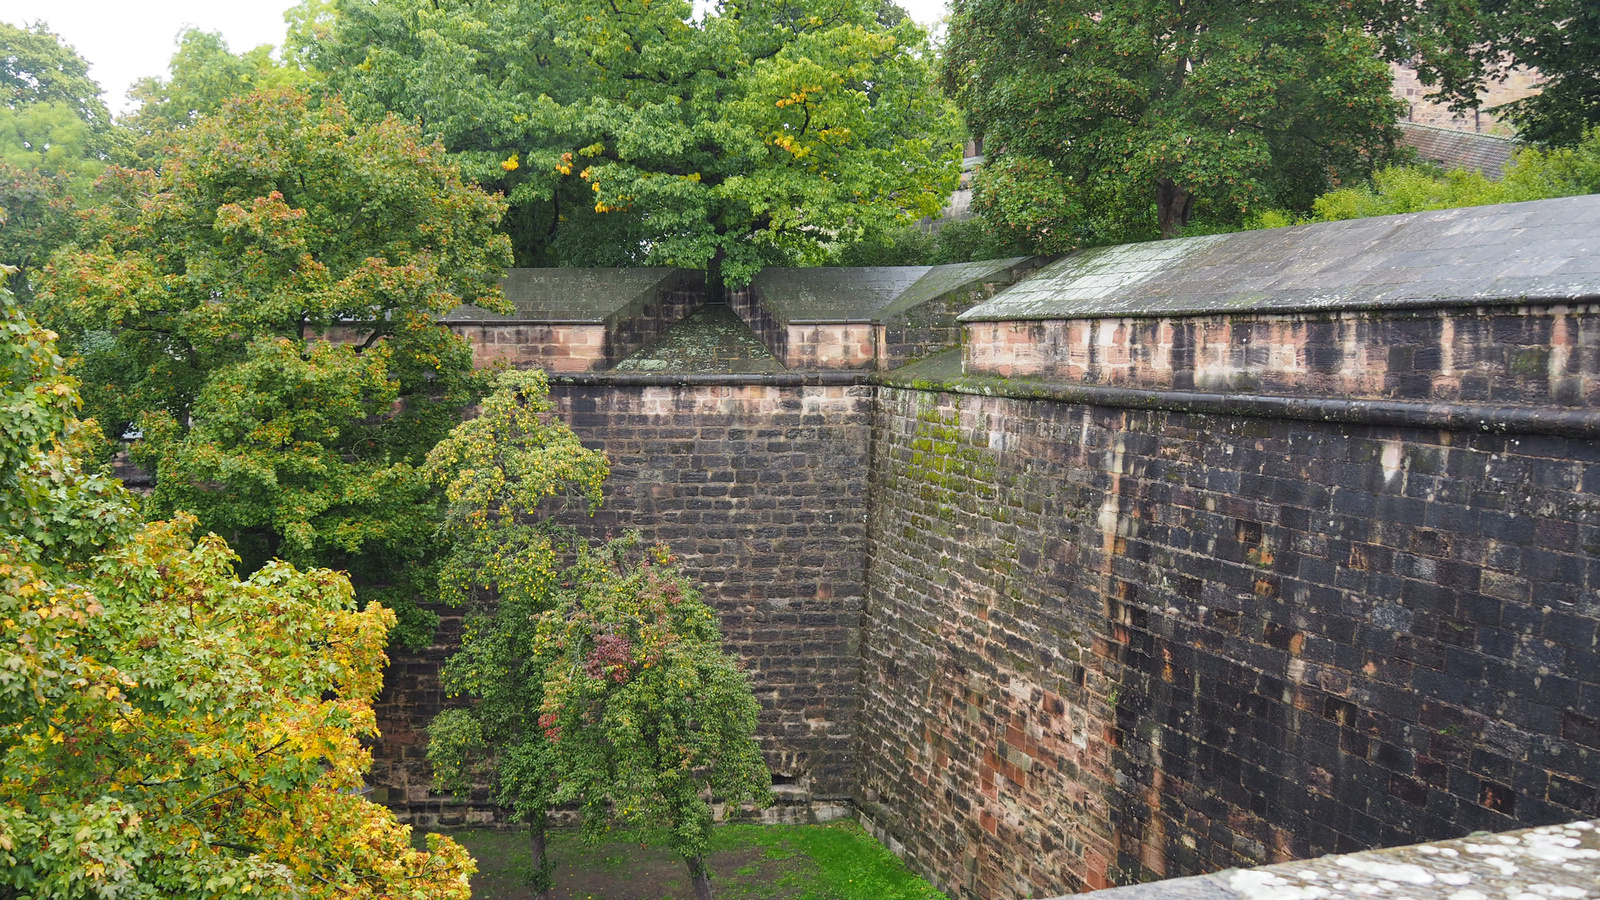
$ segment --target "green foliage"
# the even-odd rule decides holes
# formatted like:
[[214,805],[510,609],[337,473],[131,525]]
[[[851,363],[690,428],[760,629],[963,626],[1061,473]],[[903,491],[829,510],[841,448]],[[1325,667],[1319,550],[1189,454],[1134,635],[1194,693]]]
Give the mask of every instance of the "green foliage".
[[[440,534],[451,546],[439,580],[444,600],[468,606],[468,619],[460,650],[450,658],[441,676],[448,692],[476,697],[472,707],[445,711],[430,726],[429,757],[438,786],[447,791],[466,795],[481,779],[490,782],[495,800],[542,835],[546,813],[555,804],[556,784],[550,745],[540,721],[546,679],[545,660],[536,653],[539,620],[551,606],[551,593],[572,539],[543,518],[562,500],[576,500],[592,509],[599,502],[608,467],[604,454],[584,448],[570,429],[552,418],[546,376],[539,369],[502,372],[476,418],[461,423],[430,452],[423,473],[444,488],[446,507]],[[540,859],[533,879],[540,890],[549,887],[550,866]]]
[[1527,200],[1600,193],[1600,123],[1587,129],[1574,146],[1548,149],[1525,148],[1517,152],[1503,180],[1511,196],[1518,200]]
[[0,264],[14,268],[6,284],[18,296],[31,301],[35,271],[52,251],[70,242],[77,234],[76,210],[105,166],[104,158],[117,142],[97,84],[87,76],[88,64],[41,24],[23,30],[0,22],[0,94],[5,98],[0,110]]
[[1424,82],[1436,88],[1429,98],[1449,101],[1458,109],[1477,108],[1483,88],[1518,65],[1537,69],[1541,80],[1538,94],[1494,108],[1494,112],[1511,120],[1522,139],[1546,146],[1571,146],[1581,141],[1588,130],[1600,125],[1600,7],[1589,0],[1453,0],[1447,3],[1423,4],[1408,17],[1408,28]]
[[[1584,0],[1483,0],[1485,14],[1481,21],[1489,25],[1496,39],[1488,42],[1488,46],[1510,56],[1515,62],[1538,70],[1541,76],[1540,92],[1495,110],[1513,122],[1523,139],[1552,146],[1571,146],[1600,126],[1600,6]],[[1505,59],[1484,56],[1491,65]]]
[[438,5],[424,0],[339,1],[306,51],[331,84],[372,116],[390,110],[416,118],[454,152],[468,175],[506,194],[513,207],[507,221],[519,265],[668,265],[711,270],[740,285],[767,263],[817,264],[836,248],[936,213],[957,179],[958,151],[954,115],[931,88],[925,37],[914,24],[868,0],[758,0],[722,4],[696,19],[687,0],[533,0],[487,5]]
[[71,106],[60,102],[41,102],[0,109],[0,163],[21,170],[37,169],[62,176],[73,184],[76,193],[81,197],[104,168],[104,163],[97,155],[103,143],[98,140],[90,124],[79,118]]
[[552,743],[560,787],[556,799],[581,803],[588,830],[598,836],[614,817],[625,824],[667,828],[667,845],[687,859],[699,859],[707,850],[713,820],[706,795],[733,806],[767,802],[770,777],[753,735],[760,708],[738,663],[722,650],[716,616],[662,545],[645,547],[636,532],[593,549],[582,546],[539,630],[539,651],[548,674],[540,721]]
[[[487,777],[497,802],[531,824],[540,848],[546,812],[560,803],[579,802],[591,834],[605,830],[613,820],[668,828],[671,848],[699,864],[713,819],[703,793],[735,805],[765,799],[768,775],[752,736],[758,708],[744,675],[721,649],[716,617],[662,547],[643,548],[634,534],[594,550],[550,522],[563,503],[597,506],[608,465],[602,453],[585,449],[570,430],[551,418],[545,375],[537,370],[501,374],[477,418],[463,423],[431,452],[424,472],[445,487],[447,507],[442,533],[452,548],[441,579],[446,597],[468,604],[469,616],[461,648],[444,669],[447,690],[475,697],[474,705],[441,713],[430,729],[429,755],[440,788],[462,794]],[[541,858],[535,866],[535,886],[549,887],[550,866]]]
[[937,265],[987,260],[1032,254],[1031,244],[1006,231],[992,226],[989,220],[982,217],[943,222],[935,232],[917,224],[841,247],[831,264],[845,266]]
[[[975,204],[997,227],[1051,253],[1085,242],[1103,243],[1180,233],[1191,217],[1235,223],[1254,210],[1273,205],[1302,210],[1331,184],[1363,176],[1393,152],[1397,107],[1374,35],[1375,4],[1309,0],[1263,5],[1221,1],[1172,4],[1163,0],[1124,0],[1114,3],[1031,0],[957,0],[952,12],[943,81],[993,153],[977,181]],[[1048,202],[1028,202],[1035,185]]]
[[1475,171],[1455,170],[1444,172],[1430,165],[1395,166],[1374,173],[1371,184],[1338,189],[1315,199],[1311,215],[1298,218],[1283,210],[1265,211],[1249,227],[1267,228],[1304,222],[1330,221],[1422,211],[1515,202],[1600,193],[1600,128],[1593,128],[1576,147],[1552,149],[1523,148],[1515,154],[1502,180],[1494,181]]
[[[248,94],[178,133],[156,170],[111,169],[102,183],[108,200],[92,212],[77,246],[58,255],[45,274],[42,307],[71,339],[88,406],[114,441],[132,427],[144,434],[131,448],[135,460],[155,473],[158,486],[147,507],[156,516],[187,510],[239,549],[247,572],[274,558],[347,569],[365,595],[386,586],[394,600],[426,593],[435,499],[416,467],[482,390],[466,343],[436,321],[463,301],[504,309],[497,285],[509,256],[506,240],[493,230],[504,203],[464,183],[439,146],[423,143],[415,127],[392,119],[360,124],[334,99],[313,107],[303,95],[284,91]],[[429,628],[403,635],[408,643],[427,640]]]
[[1430,166],[1404,166],[1385,169],[1374,174],[1371,187],[1356,187],[1334,190],[1316,199],[1309,221],[1334,221],[1400,213],[1507,202],[1507,192],[1503,184],[1489,180],[1480,173],[1455,170],[1444,174]]
[[6,108],[15,109],[34,104],[61,104],[68,108],[75,118],[85,123],[93,130],[103,132],[112,124],[109,112],[100,97],[101,87],[88,76],[88,63],[41,22],[22,29],[0,21],[0,46],[6,49],[0,56],[0,100]]
[[1117,220],[1120,207],[1106,207],[1093,216],[1084,205],[1087,198],[1080,182],[1058,169],[1050,160],[1018,155],[1001,155],[991,163],[980,168],[974,182],[973,205],[1006,243],[1028,248],[1030,252],[1055,255],[1081,247],[1124,240],[1147,239],[1157,236],[1146,222]]
[[[78,181],[72,175],[19,167],[0,159],[0,265],[7,266],[6,287],[19,297],[32,300],[34,274],[51,253],[72,241],[78,233]],[[4,118],[8,112],[0,109],[0,118]]]
[[303,88],[316,84],[320,76],[291,61],[274,60],[272,45],[263,45],[236,55],[231,52],[221,34],[190,29],[179,37],[179,47],[169,63],[169,78],[145,78],[136,83],[129,94],[141,104],[124,122],[143,137],[142,149],[145,154],[157,153],[166,132],[188,127],[201,118],[218,113],[226,101],[263,89]]
[[62,572],[84,565],[93,554],[127,531],[132,519],[120,483],[101,474],[84,472],[77,461],[90,455],[97,433],[92,423],[81,423],[76,417],[78,403],[75,382],[61,374],[65,364],[55,349],[56,336],[25,318],[9,294],[0,290],[3,314],[0,318],[0,371],[5,379],[0,384],[0,524],[8,541],[7,552],[12,559],[28,563],[49,563]]
[[215,536],[195,541],[192,517],[135,527],[130,499],[114,479],[81,470],[75,456],[92,430],[75,421],[76,396],[48,334],[25,320],[8,295],[3,297],[0,404],[0,761],[0,898],[240,898],[275,892],[306,898],[467,898],[472,862],[454,842],[433,837],[430,854],[409,847],[409,830],[357,792],[370,759],[361,741],[376,732],[370,700],[380,688],[385,634],[394,617],[378,604],[357,613],[348,580],[326,569],[303,572],[275,562],[243,582],[234,577],[232,552]]

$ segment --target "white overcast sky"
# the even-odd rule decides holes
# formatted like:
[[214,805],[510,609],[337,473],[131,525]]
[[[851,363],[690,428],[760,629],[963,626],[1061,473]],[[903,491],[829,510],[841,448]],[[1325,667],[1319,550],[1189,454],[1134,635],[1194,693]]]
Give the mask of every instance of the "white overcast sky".
[[[92,65],[90,74],[98,81],[113,112],[127,111],[126,91],[141,77],[165,74],[178,35],[190,27],[221,32],[235,53],[262,44],[281,44],[285,31],[283,12],[296,3],[292,0],[111,0],[0,0],[0,21],[22,26],[42,19]],[[946,0],[898,0],[923,26],[931,26],[946,14]]]

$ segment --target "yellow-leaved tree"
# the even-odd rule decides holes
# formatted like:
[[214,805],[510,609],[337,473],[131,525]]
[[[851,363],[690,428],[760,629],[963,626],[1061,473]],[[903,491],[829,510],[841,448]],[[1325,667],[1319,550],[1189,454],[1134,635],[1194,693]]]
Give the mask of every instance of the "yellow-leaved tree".
[[338,573],[272,562],[242,581],[234,572],[235,554],[215,535],[195,538],[193,517],[141,525],[116,480],[80,467],[99,431],[78,419],[75,383],[62,375],[53,335],[26,319],[8,294],[0,294],[0,744],[0,898],[334,898],[468,898],[472,860],[452,841],[431,837],[428,852],[412,848],[408,829],[360,794],[369,756],[360,741],[376,731],[370,701],[379,689],[391,612],[374,602],[358,612],[348,579]]

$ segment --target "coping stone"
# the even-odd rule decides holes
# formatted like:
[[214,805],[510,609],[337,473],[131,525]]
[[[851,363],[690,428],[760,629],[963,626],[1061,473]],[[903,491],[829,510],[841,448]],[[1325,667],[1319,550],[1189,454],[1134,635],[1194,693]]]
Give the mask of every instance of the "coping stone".
[[1487,900],[1505,898],[1536,900],[1594,900],[1600,896],[1600,821],[1584,821],[1493,834],[1477,833],[1463,838],[1402,847],[1326,856],[1310,860],[1171,879],[1077,894],[1074,900],[1382,900]]
[[1013,279],[1016,268],[1034,257],[1020,256],[1002,259],[934,266],[885,306],[877,311],[873,321],[879,321],[914,308],[944,295],[978,283],[1003,279],[1009,281]]
[[965,322],[1266,313],[1600,301],[1600,225],[1600,194],[1576,197],[1395,215],[1081,250],[1043,268],[958,317]]
[[513,315],[502,315],[471,305],[462,305],[441,318],[444,323],[475,323],[604,324],[645,295],[682,276],[683,270],[671,268],[512,268],[501,285],[505,294],[515,307]]

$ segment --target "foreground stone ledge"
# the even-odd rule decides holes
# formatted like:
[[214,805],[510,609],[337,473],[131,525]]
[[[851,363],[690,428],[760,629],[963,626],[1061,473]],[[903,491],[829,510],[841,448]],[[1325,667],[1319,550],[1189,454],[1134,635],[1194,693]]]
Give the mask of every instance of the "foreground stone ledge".
[[1316,859],[1153,882],[1075,895],[1099,900],[1361,900],[1380,897],[1389,900],[1590,900],[1600,895],[1600,821],[1579,822],[1493,834],[1475,834],[1465,838],[1356,853],[1326,856]]

